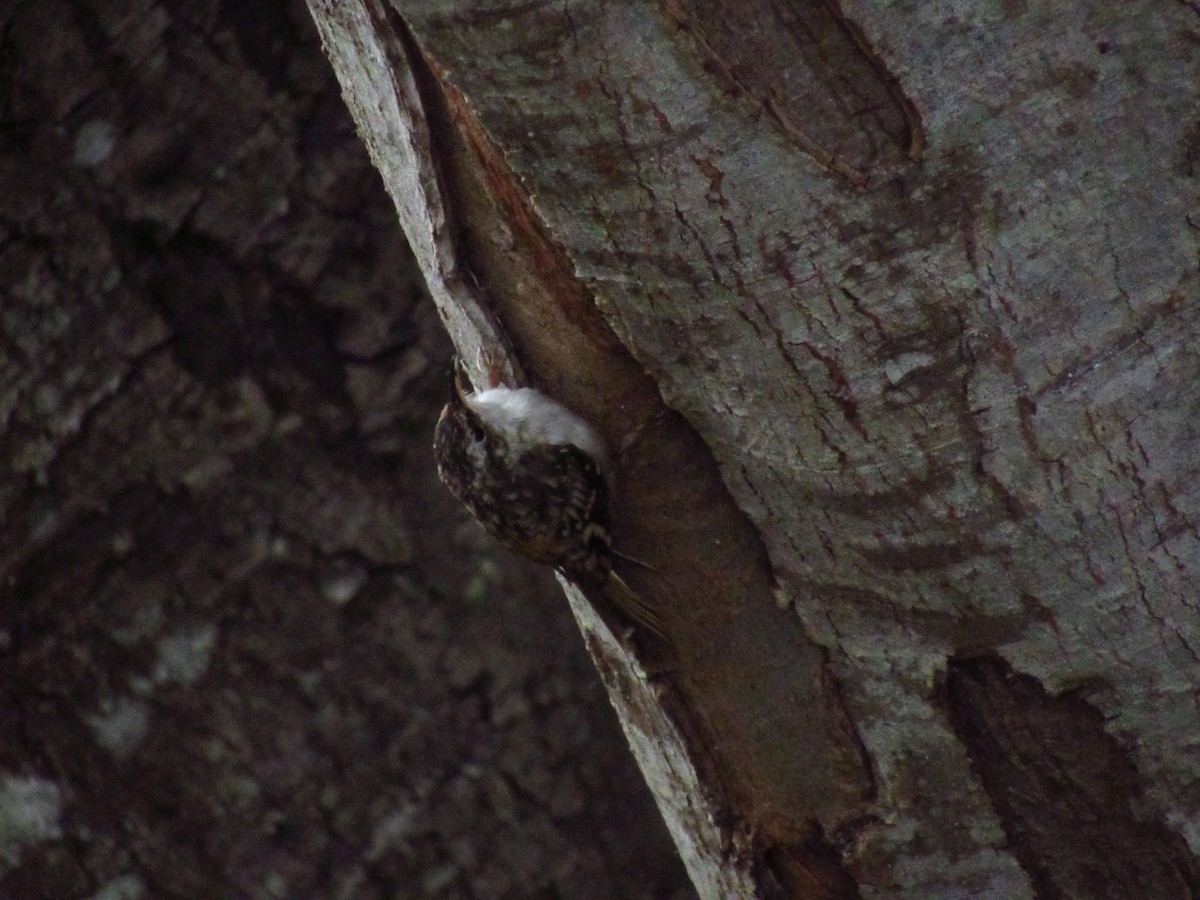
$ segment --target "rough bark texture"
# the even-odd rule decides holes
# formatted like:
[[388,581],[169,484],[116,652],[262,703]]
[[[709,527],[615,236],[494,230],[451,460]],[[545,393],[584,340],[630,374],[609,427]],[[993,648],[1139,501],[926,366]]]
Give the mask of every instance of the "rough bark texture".
[[498,553],[435,480],[429,447],[434,417],[448,390],[450,346],[347,114],[302,4],[95,2],[12,3],[0,16],[0,613],[0,896],[17,900],[177,898],[682,898],[694,895],[631,759],[553,579]]
[[[310,2],[349,102],[415,246],[427,245],[451,284],[441,306],[458,344],[470,349],[499,334],[503,375],[518,371],[596,420],[623,456],[624,550],[655,565],[638,583],[666,621],[670,648],[634,644],[635,662],[578,608],[640,758],[702,895],[781,892],[792,896],[1187,896],[1200,890],[1199,532],[1200,284],[1200,18],[1194,4],[1022,1],[995,4],[586,2],[478,6],[440,0]],[[414,216],[409,204],[418,181],[429,209]],[[397,153],[420,162],[400,172]]]

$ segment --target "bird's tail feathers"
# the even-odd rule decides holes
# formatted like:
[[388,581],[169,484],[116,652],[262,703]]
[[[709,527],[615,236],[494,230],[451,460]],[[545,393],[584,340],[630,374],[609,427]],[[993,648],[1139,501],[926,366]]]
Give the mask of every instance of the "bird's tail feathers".
[[616,571],[611,571],[604,595],[618,611],[633,623],[651,632],[659,638],[665,640],[661,620],[655,611],[620,577]]

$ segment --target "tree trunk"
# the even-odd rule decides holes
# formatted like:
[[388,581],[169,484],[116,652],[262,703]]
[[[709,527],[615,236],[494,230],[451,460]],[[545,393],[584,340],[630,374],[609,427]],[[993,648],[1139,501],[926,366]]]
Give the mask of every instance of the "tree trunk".
[[619,454],[617,547],[654,567],[628,576],[662,618],[669,641],[619,640],[574,596],[587,641],[701,896],[1183,897],[1200,890],[1198,585],[1200,236],[1200,18],[1194,4],[1057,4],[737,3],[538,3],[482,9],[434,0],[308,0],[347,98],[454,340],[478,381],[536,384],[595,422]]

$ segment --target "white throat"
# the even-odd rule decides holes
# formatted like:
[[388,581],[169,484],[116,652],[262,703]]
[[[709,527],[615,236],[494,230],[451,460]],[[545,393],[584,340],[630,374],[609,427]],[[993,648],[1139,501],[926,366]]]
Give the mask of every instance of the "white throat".
[[536,445],[574,444],[596,461],[602,472],[608,475],[608,457],[603,443],[595,429],[580,417],[561,404],[532,388],[513,389],[498,386],[466,397],[466,405],[481,417],[488,427],[503,435],[513,449],[519,452],[522,447]]

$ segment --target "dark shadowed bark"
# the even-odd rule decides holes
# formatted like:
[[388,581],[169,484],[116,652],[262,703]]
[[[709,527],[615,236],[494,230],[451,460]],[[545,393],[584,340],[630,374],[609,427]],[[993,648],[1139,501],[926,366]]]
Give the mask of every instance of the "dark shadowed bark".
[[0,897],[16,900],[207,898],[684,898],[692,893],[551,577],[497,552],[436,482],[429,445],[434,418],[448,388],[450,344],[425,293],[392,209],[353,129],[307,12],[301,4],[97,2],[12,3],[0,15],[0,634]]
[[654,568],[630,573],[662,618],[669,641],[617,640],[576,593],[575,610],[657,800],[702,896],[961,897],[1185,897],[1200,891],[1200,819],[1199,422],[1200,333],[1200,22],[1195,3],[690,2],[467,4],[445,0],[309,2],[343,89],[456,345],[478,382],[534,383],[593,420],[619,454],[617,545]]

